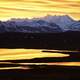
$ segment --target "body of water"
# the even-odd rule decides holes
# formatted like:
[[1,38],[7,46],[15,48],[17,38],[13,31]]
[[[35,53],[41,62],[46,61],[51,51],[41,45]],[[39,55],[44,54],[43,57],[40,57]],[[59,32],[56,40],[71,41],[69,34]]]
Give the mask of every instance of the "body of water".
[[[30,65],[52,65],[56,66],[54,65],[61,66],[80,66],[80,62],[79,61],[77,62],[64,62],[66,61],[60,62],[50,62],[44,63],[46,62],[42,63],[44,62],[39,63],[41,62],[37,63],[39,62],[35,63],[23,62],[15,63],[9,62],[10,59],[11,60],[22,60],[26,59],[27,60],[39,58],[43,59],[47,57],[51,58],[55,58],[59,57],[57,58],[61,57],[59,58],[64,57],[64,58],[67,57],[71,56],[68,54],[61,53],[64,52],[76,52],[74,51],[62,50],[50,50],[53,51],[53,53],[51,52],[52,53],[48,52],[42,52],[46,49],[0,49],[0,65],[2,65],[4,66],[0,67],[0,70],[7,69],[29,69],[31,68],[27,66]],[[7,66],[5,66],[3,65],[7,65]],[[17,65],[15,66],[13,66],[13,65]],[[9,65],[10,65],[12,66],[8,66]],[[5,61],[7,61],[8,60],[8,62]],[[3,62],[4,60],[5,62]],[[55,52],[56,51],[56,54]],[[27,67],[24,67],[25,66]]]

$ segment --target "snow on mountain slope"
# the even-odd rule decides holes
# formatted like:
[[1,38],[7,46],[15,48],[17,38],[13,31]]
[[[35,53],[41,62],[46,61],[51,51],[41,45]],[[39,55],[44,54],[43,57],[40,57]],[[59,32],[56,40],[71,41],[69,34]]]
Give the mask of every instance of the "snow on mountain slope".
[[25,20],[17,20],[19,21],[15,20],[13,22],[13,20],[11,21],[1,22],[0,26],[1,24],[0,29],[3,25],[4,26],[3,29],[4,27],[3,31],[4,30],[7,32],[34,32],[32,33],[37,32],[35,33],[42,32],[62,32],[61,28],[59,28],[59,26],[54,23],[49,23],[43,20],[29,20],[23,19]]
[[24,19],[12,19],[5,22],[0,21],[0,32],[27,32],[32,33],[30,32],[35,33],[37,33],[44,32],[42,33],[47,32],[54,32],[52,33],[57,32],[64,32],[69,30],[76,31],[80,31],[80,21],[76,21],[72,19],[72,18],[67,15],[59,16],[53,16],[47,15],[49,16],[45,16],[40,18]]
[[43,20],[46,20],[47,22],[51,22],[55,23],[61,27],[59,28],[62,28],[64,32],[65,29],[65,31],[68,30],[69,30],[69,25],[70,25],[75,22],[74,20],[67,15],[59,16],[52,16],[48,15],[48,16],[43,17]]
[[80,31],[80,21],[75,21],[74,23],[70,25],[70,29],[73,31]]

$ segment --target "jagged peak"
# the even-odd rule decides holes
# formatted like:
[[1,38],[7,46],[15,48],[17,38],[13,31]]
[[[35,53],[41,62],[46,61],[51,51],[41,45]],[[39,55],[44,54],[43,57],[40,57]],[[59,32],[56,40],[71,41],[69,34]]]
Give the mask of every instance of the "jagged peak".
[[[30,19],[28,18],[12,18],[9,20],[6,21],[18,21],[31,20],[40,20],[44,18],[44,19],[53,18],[59,19],[62,18],[69,19],[74,21],[74,20],[71,16],[67,15],[45,15],[47,16],[39,17],[35,18],[35,17]],[[3,20],[3,22],[4,22],[4,21]]]
[[57,21],[64,20],[75,21],[73,18],[68,15],[58,15],[60,16],[54,15],[55,16],[51,15],[47,15],[41,18],[43,19],[47,20],[45,19],[50,20],[59,20]]
[[[69,30],[71,26],[71,24],[75,23],[77,22],[68,15],[57,15],[59,16],[55,15],[54,16],[52,15],[47,15],[42,17],[29,19],[27,18],[22,18],[24,19],[20,18],[13,18],[10,20],[3,22],[5,21],[0,21],[0,26],[3,25],[3,26],[7,26],[9,28],[14,28],[14,27],[19,29],[20,27],[20,30],[22,30],[24,26],[25,28],[23,29],[26,29],[26,25],[28,29],[28,30],[32,30],[34,27],[37,31],[38,27],[40,31],[41,29],[43,31],[45,27],[46,32],[48,29],[49,31],[53,29],[56,30],[57,29],[61,30],[60,29],[63,31]],[[17,27],[18,25],[19,27]]]

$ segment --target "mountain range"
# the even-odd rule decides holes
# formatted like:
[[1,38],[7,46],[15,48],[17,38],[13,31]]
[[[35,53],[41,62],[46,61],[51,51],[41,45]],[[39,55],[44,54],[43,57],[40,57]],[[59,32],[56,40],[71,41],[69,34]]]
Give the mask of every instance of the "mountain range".
[[17,19],[13,18],[10,20],[4,21],[0,21],[0,33],[7,32],[22,32],[27,33],[25,32],[30,33],[55,33],[59,32],[72,31],[80,31],[80,21],[77,21],[73,19],[69,16],[68,15],[58,16],[54,16],[48,15],[40,18],[36,18],[28,19],[27,18],[23,19]]

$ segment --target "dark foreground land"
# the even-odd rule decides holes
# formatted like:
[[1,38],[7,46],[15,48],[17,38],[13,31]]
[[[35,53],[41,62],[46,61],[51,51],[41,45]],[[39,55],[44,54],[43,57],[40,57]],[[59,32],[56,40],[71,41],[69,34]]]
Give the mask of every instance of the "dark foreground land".
[[[56,62],[80,62],[80,56],[74,57],[70,56],[72,57],[54,57],[50,58],[48,57],[40,58],[28,59],[16,60],[6,60],[0,61],[1,62],[5,62],[18,63],[43,63]],[[6,65],[5,64],[5,66],[6,66]],[[9,65],[8,64],[8,66],[9,66]]]
[[78,67],[72,66],[74,67],[68,66],[50,66],[42,65],[44,66],[36,65],[38,66],[34,65],[30,65],[30,67],[33,69],[28,70],[22,69],[18,69],[12,70],[14,69],[10,70],[0,70],[0,80],[56,80],[56,79],[60,80],[64,79],[62,80],[72,80],[73,79],[78,80],[79,79],[80,80],[80,67]]
[[72,31],[67,31],[69,32],[55,33],[22,33],[12,32],[0,33],[0,48],[23,48],[38,49],[65,49],[69,50],[73,49],[71,50],[79,49],[80,47],[80,32]]
[[[80,32],[73,32],[57,33],[40,33],[36,34],[30,33],[14,33],[10,32],[12,33],[0,33],[0,48],[22,48],[39,49],[64,49],[68,50],[68,49],[72,50],[79,49],[80,47]],[[12,69],[4,70],[0,70],[0,80],[56,80],[54,79],[63,80],[61,79],[66,80],[70,80],[74,79],[76,80],[80,80],[80,66],[64,66],[48,65],[29,65],[25,66],[17,64],[16,65],[14,64],[10,65],[4,64],[6,65],[0,64],[0,67],[6,66],[9,67],[14,66],[12,67],[21,66],[25,68],[19,69]],[[54,59],[49,58],[39,59],[27,60],[29,63],[32,62],[36,63],[37,61],[40,62],[52,62],[50,61],[54,62],[54,61],[56,62],[63,61],[61,62],[66,61],[75,61],[80,62],[80,56],[78,53],[78,56],[74,57],[76,56],[71,57],[61,58],[62,59],[58,58],[54,58]],[[20,63],[18,62],[20,61],[10,61],[13,63]],[[27,61],[25,60],[21,60],[20,62],[25,62]],[[26,67],[30,67],[30,69],[25,69]],[[76,61],[75,59],[76,57]]]

